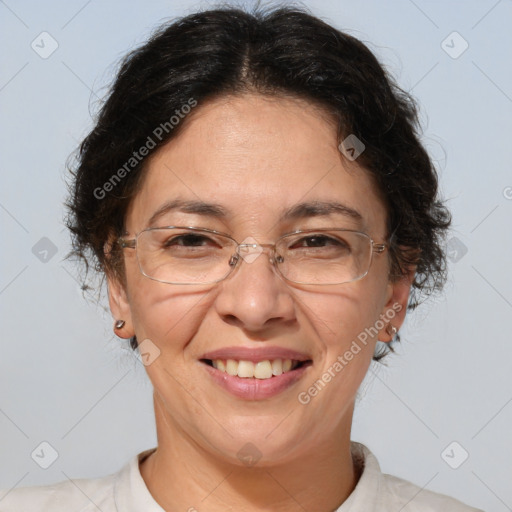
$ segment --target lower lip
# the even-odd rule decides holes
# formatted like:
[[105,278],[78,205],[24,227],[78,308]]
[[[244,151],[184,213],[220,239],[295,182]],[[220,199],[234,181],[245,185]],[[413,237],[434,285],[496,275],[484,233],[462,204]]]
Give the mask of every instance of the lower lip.
[[287,389],[300,380],[310,365],[309,364],[296,369],[268,379],[246,378],[241,378],[237,376],[232,376],[206,364],[201,362],[201,364],[206,370],[217,384],[233,395],[240,398],[248,400],[258,400],[267,399],[275,396]]

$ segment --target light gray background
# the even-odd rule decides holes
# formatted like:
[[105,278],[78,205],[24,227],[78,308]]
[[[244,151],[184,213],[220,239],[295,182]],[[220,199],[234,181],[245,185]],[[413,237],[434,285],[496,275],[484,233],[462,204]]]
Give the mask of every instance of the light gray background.
[[[439,164],[444,194],[454,214],[449,282],[444,293],[408,317],[398,355],[388,357],[388,368],[376,365],[363,384],[354,422],[353,438],[368,445],[379,458],[383,470],[439,492],[447,493],[490,512],[512,510],[512,435],[512,390],[509,367],[512,356],[510,322],[512,310],[511,231],[512,205],[512,68],[512,0],[406,0],[382,1],[315,0],[305,4],[318,15],[368,42],[406,90],[412,90],[421,104],[425,143]],[[68,236],[62,225],[65,160],[91,126],[90,110],[111,79],[117,60],[162,21],[209,5],[204,2],[65,0],[48,2],[0,0],[0,35],[3,65],[0,74],[1,142],[0,222],[2,226],[0,292],[1,322],[0,381],[0,487],[42,484],[69,478],[101,476],[119,469],[132,455],[155,444],[151,389],[141,363],[112,335],[110,314],[83,299],[77,279],[77,269],[62,260],[69,248]],[[60,456],[47,470],[40,468],[30,455],[43,440],[51,444]],[[58,42],[58,48],[47,60],[40,57],[30,45],[45,30]],[[459,462],[465,449],[470,457],[457,469],[452,469],[440,455],[453,440],[459,444],[446,460]],[[46,236],[58,249],[56,255],[46,254],[31,249]],[[441,44],[455,30],[470,46],[455,59],[464,42],[455,35]]]

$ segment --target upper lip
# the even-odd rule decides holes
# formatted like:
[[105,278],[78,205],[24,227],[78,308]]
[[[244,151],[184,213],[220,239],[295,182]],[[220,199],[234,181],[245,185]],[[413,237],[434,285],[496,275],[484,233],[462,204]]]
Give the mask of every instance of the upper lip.
[[213,360],[225,360],[229,359],[238,360],[243,360],[257,362],[264,360],[287,359],[298,361],[308,361],[312,358],[306,354],[293,350],[275,346],[270,346],[258,348],[252,348],[237,346],[233,347],[225,347],[206,353],[200,357],[200,359]]

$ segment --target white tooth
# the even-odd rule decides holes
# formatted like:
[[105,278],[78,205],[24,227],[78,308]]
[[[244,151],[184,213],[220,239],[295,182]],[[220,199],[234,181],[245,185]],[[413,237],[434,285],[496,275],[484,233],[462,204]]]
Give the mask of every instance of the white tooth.
[[272,377],[272,368],[271,364],[269,360],[268,360],[257,362],[254,369],[254,377],[258,379],[267,379]]
[[244,360],[239,361],[231,359],[225,360],[218,359],[212,361],[212,366],[220,371],[227,373],[232,376],[238,376],[242,378],[250,378],[267,379],[273,376],[278,376],[295,368],[299,363],[295,362],[290,359],[285,359],[265,360],[254,363],[250,361]]
[[277,359],[272,361],[272,373],[274,376],[278,376],[282,374],[283,372],[282,361],[281,359]]
[[228,374],[232,376],[236,376],[238,372],[238,369],[239,365],[237,361],[230,359],[229,358],[226,362],[226,367],[225,369]]
[[239,377],[244,378],[250,378],[254,377],[254,373],[255,367],[253,362],[244,360],[240,360],[238,364],[238,371],[237,373]]

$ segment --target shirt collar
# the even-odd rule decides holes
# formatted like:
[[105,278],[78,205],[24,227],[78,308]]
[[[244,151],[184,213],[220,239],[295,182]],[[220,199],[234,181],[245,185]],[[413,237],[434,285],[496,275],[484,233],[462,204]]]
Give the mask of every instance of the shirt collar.
[[364,445],[357,442],[351,441],[351,450],[355,463],[362,468],[362,473],[354,490],[335,512],[354,512],[358,511],[373,512],[377,512],[378,498],[381,492],[381,470],[378,461],[371,451]]
[[153,448],[142,452],[135,456],[131,460],[119,473],[114,484],[114,498],[116,506],[118,512],[139,512],[142,510],[145,512],[166,512],[154,499],[147,487],[140,473],[139,463],[157,449]]

